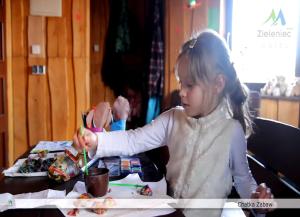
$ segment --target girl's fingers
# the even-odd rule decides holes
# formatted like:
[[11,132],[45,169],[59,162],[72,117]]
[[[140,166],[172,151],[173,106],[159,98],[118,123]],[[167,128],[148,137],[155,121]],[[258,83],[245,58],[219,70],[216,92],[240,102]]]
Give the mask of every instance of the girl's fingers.
[[259,194],[259,199],[263,199],[266,198],[267,194],[267,190],[265,189],[264,189],[260,191]]
[[95,134],[91,131],[88,129],[84,129],[84,132],[82,136],[79,135],[78,138],[79,143],[83,146],[81,147],[84,148],[88,151],[92,150],[90,149],[95,149],[97,145],[97,138],[96,134]]
[[[267,189],[268,189],[265,183],[262,183],[257,187],[256,192],[259,192],[259,198],[265,198],[267,194]],[[269,191],[270,193],[270,188]]]
[[261,199],[270,198],[271,194],[271,191],[269,187],[268,189],[265,183],[261,183],[257,188],[255,192],[252,193],[252,198],[257,199]]
[[270,188],[267,188],[266,193],[264,199],[272,199],[274,197],[272,193],[271,192]]
[[79,131],[77,135],[79,136],[77,138],[81,148],[85,148],[86,144],[85,138],[85,134],[83,135],[79,135],[81,134]]
[[77,151],[81,152],[82,151],[82,147],[79,142],[78,139],[78,133],[76,132],[73,137],[73,141],[74,147]]
[[[274,197],[272,193],[271,194],[271,189],[267,187],[265,183],[262,183],[257,187],[256,191],[251,194],[251,198],[254,199],[273,199]],[[259,213],[264,213],[274,210],[271,208],[267,208],[265,209],[256,209],[256,212]]]
[[256,191],[260,191],[266,189],[267,187],[265,183],[261,183],[260,186],[259,184],[256,190]]

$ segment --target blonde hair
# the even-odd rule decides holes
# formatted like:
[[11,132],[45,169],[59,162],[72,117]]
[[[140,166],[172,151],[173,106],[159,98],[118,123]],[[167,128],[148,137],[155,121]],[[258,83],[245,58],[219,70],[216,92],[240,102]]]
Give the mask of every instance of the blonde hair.
[[239,121],[242,126],[245,133],[249,135],[252,131],[251,122],[247,102],[248,94],[238,78],[236,71],[231,61],[229,49],[225,41],[214,31],[210,30],[206,30],[193,37],[183,45],[177,60],[176,69],[176,75],[178,78],[178,64],[183,58],[187,58],[189,62],[188,75],[195,84],[199,81],[208,82],[213,74],[223,74],[226,80],[224,89],[221,98],[226,97],[229,105],[231,115],[235,119]]

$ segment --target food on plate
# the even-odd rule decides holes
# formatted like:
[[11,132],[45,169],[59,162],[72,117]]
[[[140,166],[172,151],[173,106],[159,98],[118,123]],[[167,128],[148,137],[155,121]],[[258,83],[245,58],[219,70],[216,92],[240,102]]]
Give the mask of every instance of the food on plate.
[[25,160],[18,170],[19,173],[28,173],[39,172],[43,172],[48,171],[48,169],[50,166],[55,160],[55,158],[51,158],[45,159],[40,158],[36,159],[32,158],[29,158]]
[[152,192],[151,188],[147,185],[145,185],[145,186],[138,190],[138,193],[142,194],[140,195],[148,196],[152,196]]
[[[111,208],[115,206],[116,204],[115,200],[111,197],[106,197],[103,202],[96,198],[93,198],[90,194],[84,193],[79,196],[78,199],[90,199],[86,202],[81,200],[79,200],[75,202],[75,206],[82,208],[83,207],[87,207],[88,209],[89,210],[99,215],[102,215],[108,211],[108,208]],[[80,213],[80,209],[76,208],[71,210],[66,213],[70,216],[75,216]],[[93,207],[91,208],[88,207]]]

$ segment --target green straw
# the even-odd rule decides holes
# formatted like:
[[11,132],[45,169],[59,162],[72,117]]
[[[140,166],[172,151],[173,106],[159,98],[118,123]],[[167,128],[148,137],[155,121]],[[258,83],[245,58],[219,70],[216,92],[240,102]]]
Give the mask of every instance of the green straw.
[[[87,160],[86,151],[85,147],[83,150],[84,157],[85,171],[86,175],[88,175]],[[84,134],[84,128],[81,124],[80,131],[80,136],[83,136]]]
[[84,156],[85,170],[86,175],[88,175],[87,161],[86,152],[85,147],[83,150]]
[[131,187],[144,187],[145,185],[132,184],[122,183],[113,183],[109,182],[109,185],[112,186],[116,186]]

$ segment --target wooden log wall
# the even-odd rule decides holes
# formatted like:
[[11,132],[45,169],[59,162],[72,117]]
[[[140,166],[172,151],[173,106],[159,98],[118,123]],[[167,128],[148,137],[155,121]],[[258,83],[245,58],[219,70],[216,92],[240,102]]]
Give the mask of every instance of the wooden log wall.
[[[9,27],[11,30],[11,69],[12,81],[12,108],[13,130],[10,134],[13,138],[10,149],[13,151],[12,157],[15,159],[25,152],[30,146],[34,145],[41,140],[71,140],[75,131],[81,124],[81,112],[90,108],[90,0],[62,0],[62,17],[38,17],[29,15],[29,0],[10,0],[8,5],[11,16]],[[41,19],[41,25],[45,25],[41,33],[45,40],[41,47],[45,51],[45,55],[42,55],[37,58],[30,55],[31,49],[29,45],[33,39],[31,28],[37,28],[31,20],[37,20]],[[32,75],[30,65],[41,65],[46,65],[46,74],[42,75]]]

